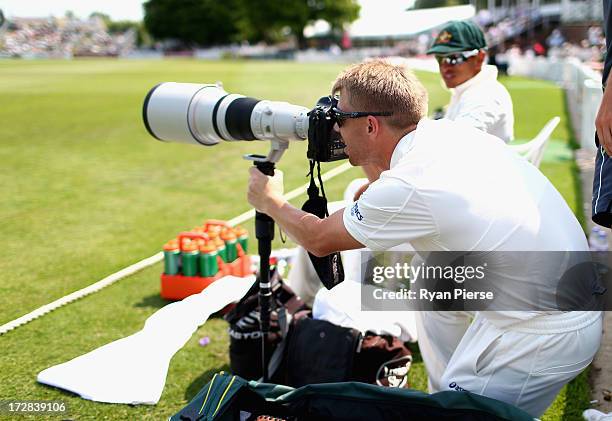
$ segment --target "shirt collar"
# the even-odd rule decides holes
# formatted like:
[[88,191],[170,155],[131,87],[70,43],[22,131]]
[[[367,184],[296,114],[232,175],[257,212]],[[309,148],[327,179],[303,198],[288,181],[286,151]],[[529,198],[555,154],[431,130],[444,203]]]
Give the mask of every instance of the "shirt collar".
[[473,86],[485,82],[492,80],[496,80],[498,75],[498,71],[496,67],[492,65],[484,65],[479,73],[478,72],[475,76],[454,88],[451,89],[451,92],[456,95],[461,95],[464,91]]
[[390,164],[390,168],[393,168],[399,161],[404,154],[413,148],[414,144],[414,140],[416,131],[421,124],[420,121],[416,129],[407,134],[399,140],[392,154]]

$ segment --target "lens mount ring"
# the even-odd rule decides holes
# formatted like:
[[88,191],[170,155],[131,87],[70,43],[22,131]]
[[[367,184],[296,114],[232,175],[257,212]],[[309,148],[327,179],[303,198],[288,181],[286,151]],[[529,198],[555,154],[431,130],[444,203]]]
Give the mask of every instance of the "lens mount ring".
[[229,131],[226,125],[226,114],[229,107],[233,101],[239,98],[244,98],[244,95],[236,94],[229,94],[219,101],[216,116],[216,126],[218,129],[218,131],[222,138],[227,141],[236,141],[242,139],[237,139],[232,136]]
[[187,124],[190,132],[194,139],[199,143],[207,146],[216,145],[219,141],[224,139],[215,126],[213,119],[214,111],[218,105],[228,94],[221,88],[215,85],[206,85],[197,91],[193,96],[188,107],[187,118]]

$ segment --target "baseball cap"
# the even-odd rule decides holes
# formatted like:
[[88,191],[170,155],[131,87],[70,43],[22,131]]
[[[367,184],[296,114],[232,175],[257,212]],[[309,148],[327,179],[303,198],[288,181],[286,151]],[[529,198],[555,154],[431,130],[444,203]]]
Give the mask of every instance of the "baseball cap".
[[432,46],[427,52],[427,54],[447,54],[478,49],[482,49],[487,47],[483,32],[476,24],[470,21],[451,21],[444,26],[440,31]]

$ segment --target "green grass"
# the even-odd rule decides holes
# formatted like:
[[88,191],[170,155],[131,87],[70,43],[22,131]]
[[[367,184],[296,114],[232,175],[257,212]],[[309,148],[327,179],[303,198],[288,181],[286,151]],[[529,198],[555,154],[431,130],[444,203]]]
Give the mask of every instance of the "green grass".
[[[328,91],[342,64],[301,64],[285,62],[212,62],[185,60],[144,61],[82,60],[74,61],[0,61],[0,159],[3,165],[0,174],[0,228],[4,248],[0,264],[0,325],[85,286],[157,252],[166,240],[208,218],[229,219],[249,209],[245,196],[248,163],[240,158],[244,153],[266,153],[267,145],[262,142],[242,142],[207,148],[157,142],[146,133],[141,121],[141,102],[150,88],[161,81],[210,82],[222,80],[227,91],[309,106]],[[145,319],[166,303],[159,296],[160,263],[103,290],[58,310],[0,337],[0,399],[52,399],[65,401],[70,409],[66,417],[85,420],[122,419],[162,419],[183,407],[216,372],[228,367],[226,324],[220,319],[210,320],[173,358],[162,398],[157,406],[132,406],[95,403],[35,382],[37,372],[140,330]],[[575,163],[562,152],[573,140],[566,122],[563,92],[553,84],[517,78],[505,79],[515,102],[516,138],[531,139],[554,114],[564,120],[552,135],[555,147],[550,148],[541,167],[583,221]],[[544,419],[575,419],[590,399],[585,374],[565,388]],[[306,182],[305,144],[292,144],[278,167],[284,171],[286,192]],[[418,73],[430,93],[430,111],[449,101],[437,74]],[[326,185],[330,200],[339,199],[346,184],[361,172],[353,168]],[[427,387],[423,363],[417,358],[411,372],[411,386],[423,390]],[[203,335],[211,336],[211,344],[203,349],[196,342]],[[336,165],[325,164],[324,171]],[[293,202],[301,205],[303,197]]]

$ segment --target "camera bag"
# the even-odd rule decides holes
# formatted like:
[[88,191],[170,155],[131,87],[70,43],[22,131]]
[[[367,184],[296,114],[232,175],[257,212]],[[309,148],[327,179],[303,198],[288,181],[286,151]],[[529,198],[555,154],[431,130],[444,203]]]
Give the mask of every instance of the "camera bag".
[[[362,333],[354,329],[338,326],[326,321],[311,319],[311,310],[283,281],[274,269],[271,275],[272,295],[271,329],[266,342],[265,355],[271,381],[297,387],[308,384],[346,381],[353,380],[394,387],[407,387],[407,378],[412,358],[409,350],[398,338],[388,335],[377,335],[370,332]],[[230,324],[229,330],[230,340],[229,354],[231,372],[249,380],[258,380],[261,376],[261,334],[259,330],[258,286],[256,282],[243,299],[224,317]]]
[[[256,380],[261,377],[262,371],[260,318],[258,297],[259,293],[259,283],[255,283],[248,292],[224,318],[230,325],[228,330],[230,338],[229,354],[230,358],[230,368],[233,373],[250,380]],[[285,344],[289,329],[289,324],[294,314],[304,310],[309,312],[310,308],[285,284],[275,268],[271,272],[270,280],[272,297],[271,301],[270,330],[267,337],[265,348],[266,362],[270,379],[275,380],[275,374],[283,360]]]

